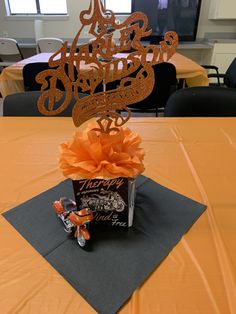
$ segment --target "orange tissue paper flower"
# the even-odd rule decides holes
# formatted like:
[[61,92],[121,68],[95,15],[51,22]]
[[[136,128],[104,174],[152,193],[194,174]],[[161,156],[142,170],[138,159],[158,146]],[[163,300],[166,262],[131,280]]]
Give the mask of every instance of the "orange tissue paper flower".
[[144,150],[139,147],[141,140],[140,136],[127,128],[119,128],[119,132],[112,134],[103,133],[93,130],[94,125],[90,125],[87,129],[83,131],[77,130],[74,134],[73,139],[60,145],[61,154],[59,160],[59,168],[65,176],[74,180],[79,180],[83,178],[91,179],[96,177],[97,178],[106,179],[118,177],[135,177],[144,171],[143,159],[144,157]]

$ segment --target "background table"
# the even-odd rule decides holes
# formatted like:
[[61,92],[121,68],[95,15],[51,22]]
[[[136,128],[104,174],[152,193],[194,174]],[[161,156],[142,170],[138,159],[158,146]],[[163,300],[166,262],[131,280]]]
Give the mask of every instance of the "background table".
[[[0,91],[3,97],[15,93],[24,91],[23,77],[22,72],[23,67],[28,63],[39,62],[48,62],[49,58],[52,54],[50,53],[41,53],[28,58],[23,60],[15,64],[8,67],[3,70],[0,76]],[[175,65],[177,73],[177,79],[185,79],[188,86],[204,86],[208,85],[208,79],[206,70],[195,62],[188,58],[176,52],[169,61]],[[128,54],[118,54],[124,56]],[[88,66],[85,66],[84,69],[88,68]]]
[[[126,314],[146,313],[183,314],[197,313],[217,314],[236,313],[236,196],[235,192],[236,182],[236,118],[137,118],[129,121],[129,127],[141,134],[146,155],[145,160],[146,169],[144,174],[163,185],[207,205],[207,209],[204,213],[155,271],[135,293],[119,313]],[[0,212],[3,212],[50,188],[64,179],[57,167],[58,145],[71,138],[74,128],[71,119],[58,117],[19,118],[1,117],[0,122],[0,142],[2,147],[0,157]],[[0,288],[0,314],[11,313],[48,313],[52,314],[75,313],[91,314],[95,312],[71,286],[28,244],[4,218],[0,215],[0,261],[1,265]]]

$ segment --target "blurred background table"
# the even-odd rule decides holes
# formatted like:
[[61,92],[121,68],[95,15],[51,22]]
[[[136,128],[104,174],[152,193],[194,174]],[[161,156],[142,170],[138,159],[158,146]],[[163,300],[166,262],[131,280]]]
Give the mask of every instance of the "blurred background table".
[[[52,54],[50,53],[40,53],[16,63],[8,67],[3,70],[0,76],[0,91],[3,97],[15,93],[24,91],[23,77],[22,70],[24,66],[29,63],[38,62],[47,62]],[[189,87],[194,86],[208,86],[208,79],[206,70],[198,64],[192,60],[176,52],[169,61],[175,65],[177,73],[177,79],[181,79],[186,81],[186,83]],[[82,69],[86,70],[89,67],[85,65]],[[127,56],[129,54],[118,54],[123,56]]]

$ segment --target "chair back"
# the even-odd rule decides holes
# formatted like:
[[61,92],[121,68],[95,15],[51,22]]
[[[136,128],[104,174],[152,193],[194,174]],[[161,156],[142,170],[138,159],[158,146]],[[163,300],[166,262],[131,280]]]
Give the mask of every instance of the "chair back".
[[38,73],[39,73],[50,68],[48,63],[46,62],[37,62],[33,63],[30,63],[26,64],[23,68],[23,79],[25,91],[40,91],[41,89],[41,84],[38,84],[35,79]]
[[63,40],[59,38],[39,38],[37,41],[37,48],[40,53],[47,52],[54,52],[61,48],[63,45]]
[[153,89],[149,96],[143,100],[128,107],[133,111],[147,112],[153,109],[156,113],[156,117],[158,115],[158,111],[160,108],[164,108],[169,97],[176,89],[177,87],[176,70],[175,66],[171,63],[165,62],[154,65],[153,66],[155,76],[155,80]]
[[0,61],[0,66],[5,67],[3,66],[8,66],[18,61],[23,59],[23,56],[21,51],[16,40],[11,38],[0,38],[0,57],[1,63]]
[[167,102],[164,113],[164,116],[169,117],[236,117],[236,89],[230,88],[219,87],[211,86],[203,86],[201,87],[192,87],[179,90],[172,94]]
[[[23,79],[25,91],[40,91],[42,86],[42,85],[36,82],[36,78],[37,74],[45,70],[49,69],[53,70],[54,69],[49,66],[48,62],[32,62],[34,63],[29,63],[24,66],[23,69]],[[65,87],[62,81],[58,78],[56,84],[56,88],[64,92],[65,88]],[[69,76],[69,65],[65,63],[65,74]],[[76,82],[78,75],[75,65],[74,68],[74,79]],[[45,79],[48,81],[48,86],[44,89],[47,90],[50,86],[50,76],[49,76]],[[78,89],[79,91],[82,89]]]
[[[37,103],[38,99],[42,92],[38,91],[30,91],[28,92],[21,93],[17,93],[10,95],[6,96],[3,101],[3,116],[45,116],[38,111]],[[75,99],[74,101],[73,97],[69,105],[64,111],[57,115],[57,116],[66,117],[71,117],[72,115],[72,110],[74,105]],[[56,102],[54,106],[56,106],[53,108],[56,108],[60,106],[65,98],[65,92],[61,92],[63,93],[62,101],[61,99],[60,102]],[[85,97],[88,95],[86,94],[79,94],[79,98]]]
[[228,68],[226,72],[226,78],[224,80],[224,84],[229,87],[232,88],[236,88],[236,56]]

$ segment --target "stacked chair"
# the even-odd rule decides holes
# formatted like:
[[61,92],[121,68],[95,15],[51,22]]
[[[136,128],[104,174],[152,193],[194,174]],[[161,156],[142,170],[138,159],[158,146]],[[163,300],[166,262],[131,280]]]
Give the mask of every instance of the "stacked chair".
[[48,52],[52,52],[52,53],[56,51],[62,47],[63,45],[63,40],[59,38],[47,37],[48,38],[44,37],[46,38],[39,38],[37,41],[37,51],[40,53]]
[[3,68],[15,63],[23,59],[23,55],[19,47],[18,43],[15,39],[9,38],[0,38],[0,68]]

